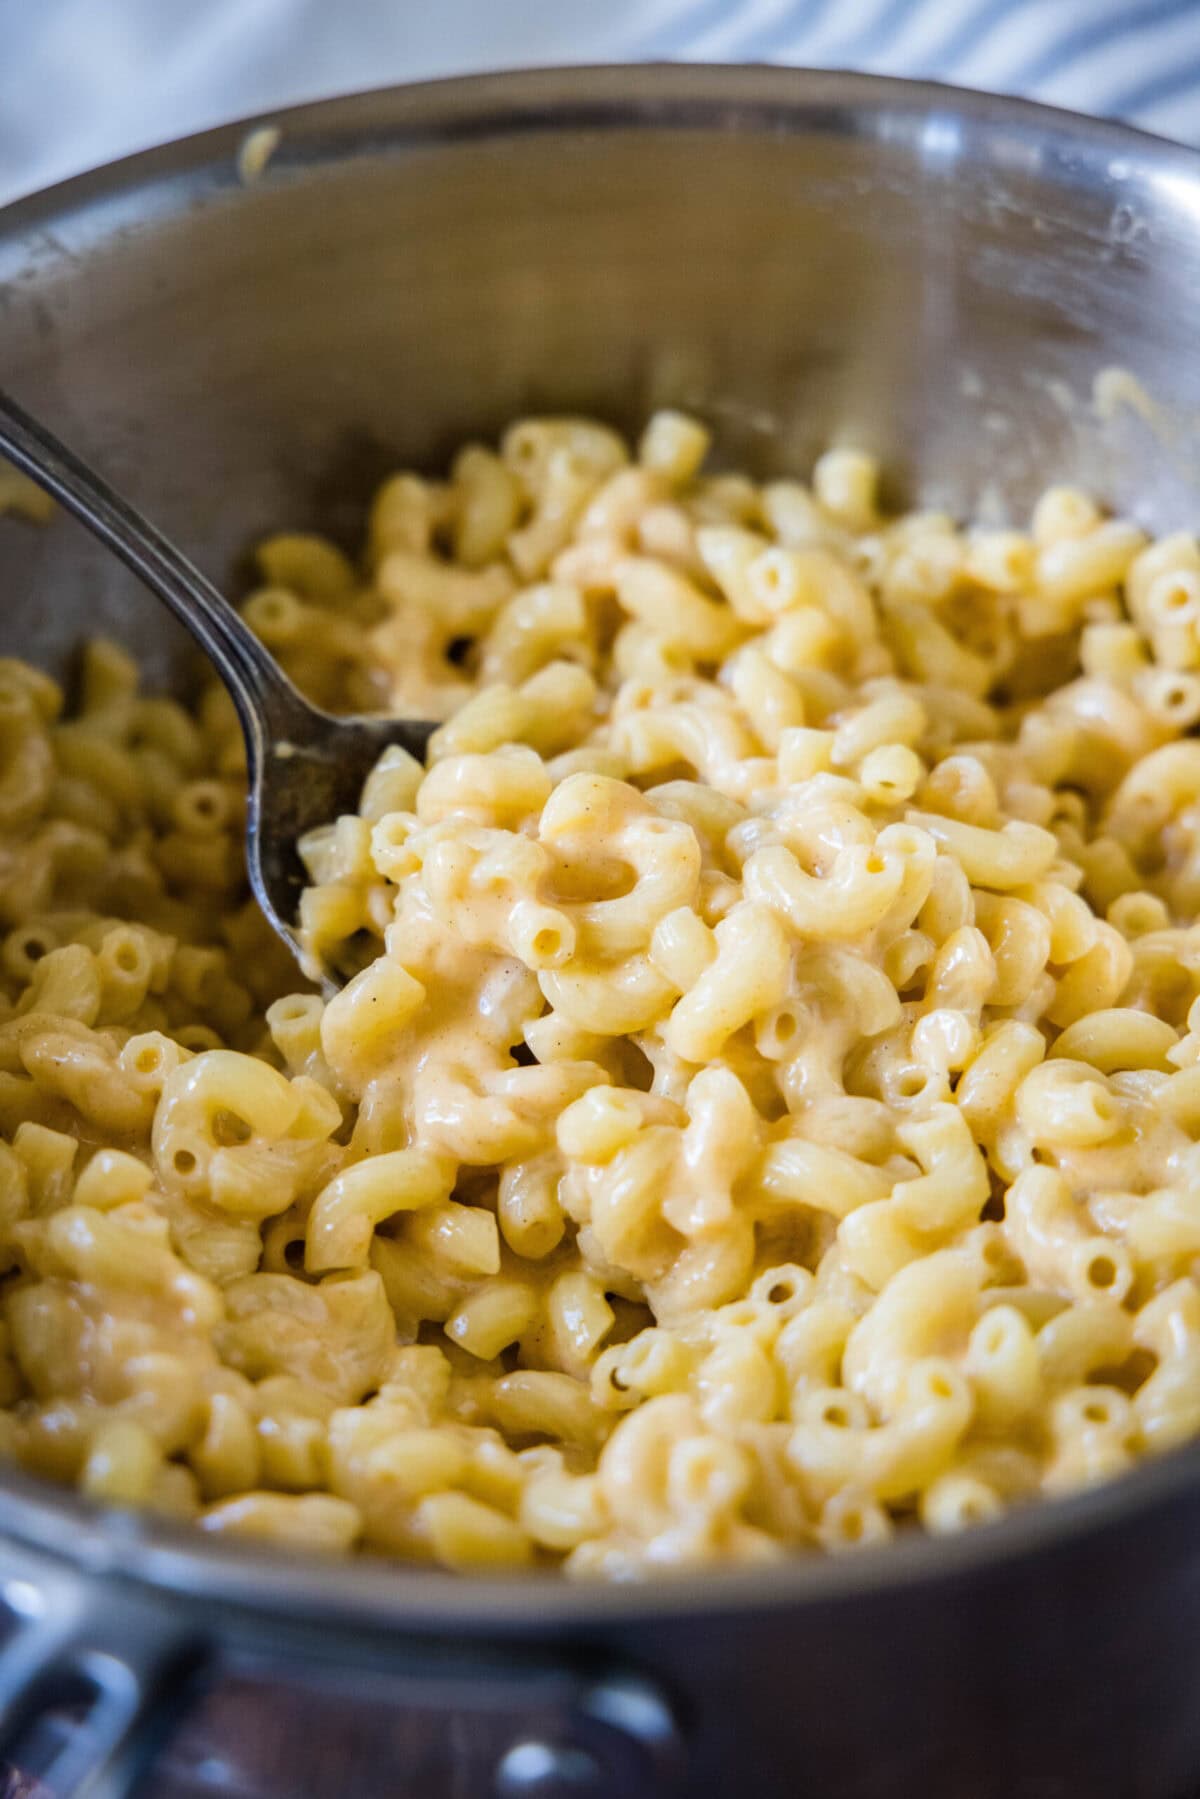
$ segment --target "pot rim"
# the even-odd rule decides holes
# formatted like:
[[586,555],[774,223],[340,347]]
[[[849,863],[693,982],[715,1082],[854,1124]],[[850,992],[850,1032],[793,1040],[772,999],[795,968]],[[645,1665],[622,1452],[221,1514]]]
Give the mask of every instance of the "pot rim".
[[[261,181],[298,178],[356,156],[443,149],[474,141],[563,130],[703,131],[765,136],[808,124],[832,134],[876,135],[882,122],[904,119],[916,135],[929,118],[954,115],[979,132],[1013,133],[1084,160],[1129,157],[1148,174],[1188,182],[1200,207],[1200,153],[1130,125],[944,84],[847,72],[748,65],[645,63],[519,69],[380,88],[255,115],[146,149],[17,199],[0,210],[0,246],[43,273],[48,259],[76,260],[69,227],[61,238],[51,229],[97,210],[101,238],[118,238],[242,186],[236,158],[248,134],[269,125],[282,133]],[[13,1468],[0,1469],[0,1535],[90,1575],[125,1579],[210,1604],[423,1633],[454,1627],[499,1635],[846,1603],[997,1570],[1088,1534],[1137,1525],[1146,1531],[1179,1499],[1200,1495],[1199,1440],[1086,1493],[1038,1503],[955,1537],[935,1539],[918,1533],[843,1557],[797,1555],[754,1569],[714,1569],[632,1585],[571,1584],[556,1573],[468,1579],[378,1557],[338,1560],[216,1538],[150,1514],[112,1510]],[[163,187],[180,192],[143,203]]]
[[[1021,98],[929,80],[759,63],[732,64],[653,61],[516,68],[371,88],[250,115],[144,148],[15,198],[0,208],[0,240],[41,224],[47,214],[68,214],[84,204],[204,170],[203,189],[239,188],[314,165],[395,148],[436,148],[483,138],[570,129],[723,130],[729,133],[780,128],[800,120],[859,113],[862,126],[884,114],[919,118],[953,111],[978,128],[1036,127],[1047,140],[1068,139],[1073,150],[1138,153],[1163,169],[1200,180],[1200,150],[1134,125]],[[267,126],[281,132],[263,174],[247,184],[240,176],[236,160],[246,137]],[[39,267],[56,245],[39,244]]]

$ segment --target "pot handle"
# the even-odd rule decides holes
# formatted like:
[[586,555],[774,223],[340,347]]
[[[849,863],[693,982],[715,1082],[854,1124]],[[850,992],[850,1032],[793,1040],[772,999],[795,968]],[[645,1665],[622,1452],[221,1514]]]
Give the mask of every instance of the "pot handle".
[[[0,1773],[8,1762],[41,1783],[47,1799],[133,1799],[160,1750],[217,1670],[217,1647],[188,1622],[192,1610],[99,1571],[80,1571],[42,1552],[0,1540]],[[544,1738],[539,1730],[514,1740],[493,1769],[493,1799],[611,1799],[665,1799],[682,1787],[686,1758],[684,1736],[674,1708],[653,1678],[629,1668],[599,1664],[561,1653],[519,1650],[434,1658],[358,1647],[363,1678],[387,1677],[392,1704],[403,1689],[434,1708],[452,1708],[466,1678],[485,1712],[493,1713],[510,1684],[523,1699],[533,1686],[558,1722]],[[307,1680],[321,1686],[332,1656],[328,1634],[292,1627],[273,1632],[268,1644],[244,1645],[233,1663],[245,1673],[281,1668],[302,1690]],[[357,1662],[353,1639],[335,1665],[342,1676]]]
[[0,1600],[7,1613],[6,1632],[0,1645],[0,1768],[8,1762],[33,1776],[56,1799],[130,1799],[159,1746],[196,1695],[206,1655],[203,1647],[163,1605],[106,1582],[96,1582],[35,1551],[0,1543]]

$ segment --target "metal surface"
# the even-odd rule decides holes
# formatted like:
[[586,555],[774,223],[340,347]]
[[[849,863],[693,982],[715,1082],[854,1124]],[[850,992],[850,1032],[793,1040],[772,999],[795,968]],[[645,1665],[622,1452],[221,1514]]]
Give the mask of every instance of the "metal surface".
[[[276,1791],[285,1799],[351,1792],[355,1799],[408,1799],[399,1776],[413,1779],[412,1794],[431,1799],[444,1772],[447,1730],[467,1732],[475,1755],[475,1791],[523,1792],[552,1794],[551,1778],[590,1776],[597,1797],[620,1792],[622,1799],[669,1799],[679,1792],[685,1754],[678,1719],[659,1686],[629,1662],[566,1644],[548,1649],[488,1644],[414,1646],[388,1634],[172,1604],[135,1583],[82,1576],[51,1557],[0,1541],[0,1598],[15,1626],[0,1644],[0,1781],[6,1762],[28,1769],[58,1799],[126,1799],[147,1789],[174,1798],[197,1791],[235,1796]],[[381,1725],[395,1760],[380,1754]]]
[[136,1787],[162,1744],[199,1691],[196,1677],[204,1656],[193,1620],[133,1591],[114,1604],[111,1589],[87,1581],[43,1555],[0,1541],[0,1597],[14,1626],[0,1646],[0,1765],[17,1764],[43,1782],[56,1799],[122,1799]]
[[251,886],[265,916],[299,961],[304,961],[294,929],[304,874],[295,847],[305,833],[355,809],[366,777],[388,745],[399,744],[421,758],[434,727],[431,722],[386,718],[336,718],[307,703],[223,596],[158,529],[0,387],[0,451],[56,499],[127,566],[188,630],[232,696],[246,744],[248,787],[246,857]]
[[[857,441],[885,457],[898,497],[966,513],[1025,507],[1049,479],[1081,480],[1160,530],[1195,522],[1200,506],[1200,366],[1194,317],[1200,282],[1200,160],[1127,130],[937,88],[770,70],[641,69],[488,77],[291,113],[263,181],[239,185],[236,128],[136,159],[0,214],[0,377],[76,441],[229,584],[249,543],[270,529],[319,525],[352,543],[372,481],[404,462],[436,463],[451,445],[531,407],[587,408],[629,426],[660,400],[695,407],[715,425],[720,456],[762,470],[800,467],[828,441]],[[1200,1774],[1200,1454],[1189,1449],[1103,1491],[1031,1511],[952,1543],[914,1540],[861,1556],[614,1592],[541,1581],[455,1582],[425,1571],[303,1561],[199,1540],[163,1523],[107,1514],[14,1475],[5,1480],[3,1530],[96,1582],[162,1593],[223,1659],[251,1641],[284,1681],[295,1681],[296,1632],[311,1627],[312,1678],[300,1714],[323,1743],[340,1743],[334,1666],[357,1651],[396,1664],[394,1697],[355,1717],[362,1757],[351,1780],[315,1774],[298,1750],[278,1784],[260,1767],[253,1794],[404,1793],[396,1750],[379,1748],[377,1785],[362,1741],[387,1730],[447,1643],[480,1674],[458,1694],[468,1712],[505,1655],[629,1657],[677,1702],[688,1744],[687,1793],[852,1799],[1172,1799]],[[67,522],[44,531],[0,520],[0,650],[63,666],[82,630],[102,627],[132,643],[161,677],[173,666],[178,638]],[[494,1769],[521,1742],[557,1743],[555,1730],[514,1710],[509,1733],[440,1731],[419,1794],[486,1793]],[[187,1741],[227,1740],[239,1701],[225,1674],[187,1727]],[[254,1735],[284,1742],[288,1687],[256,1690]],[[153,1792],[167,1799],[203,1790],[166,1755]],[[1116,364],[1139,382],[1100,380]]]

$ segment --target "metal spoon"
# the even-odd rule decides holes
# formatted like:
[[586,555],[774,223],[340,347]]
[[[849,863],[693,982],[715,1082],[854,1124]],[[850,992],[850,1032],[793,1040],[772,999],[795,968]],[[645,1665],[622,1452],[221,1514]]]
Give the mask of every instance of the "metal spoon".
[[247,865],[254,894],[270,924],[305,966],[293,925],[305,876],[294,846],[305,832],[356,808],[364,780],[385,748],[396,743],[423,760],[433,722],[381,717],[335,717],[307,703],[227,600],[157,528],[0,389],[0,451],[69,511],[124,562],[190,631],[232,696],[245,737],[248,763]]

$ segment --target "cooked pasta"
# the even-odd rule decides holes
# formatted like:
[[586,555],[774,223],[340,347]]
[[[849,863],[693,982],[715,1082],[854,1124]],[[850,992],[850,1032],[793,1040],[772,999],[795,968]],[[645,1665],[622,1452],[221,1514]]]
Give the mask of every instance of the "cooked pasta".
[[802,482],[704,473],[705,427],[664,411],[636,446],[586,419],[531,419],[459,453],[445,482],[398,473],[377,494],[360,563],[312,535],[271,538],[243,614],[299,685],[324,705],[437,718],[426,766],[393,748],[366,782],[359,810],[307,836],[300,927],[308,960],[344,981],[329,1001],[308,990],[245,896],[243,751],[230,703],[210,685],[193,708],[140,694],[134,665],[112,644],[90,647],[75,708],[48,677],[13,660],[0,666],[0,1444],[27,1470],[224,1532],[301,1548],[369,1551],[479,1572],[561,1564],[569,1575],[619,1578],[877,1544],[905,1528],[947,1533],[1117,1473],[1200,1432],[1200,737],[1200,549],[1187,534],[1154,541],[1071,488],[1048,491],[1025,531],[964,528],[942,514],[883,515],[872,460],[837,448]]

